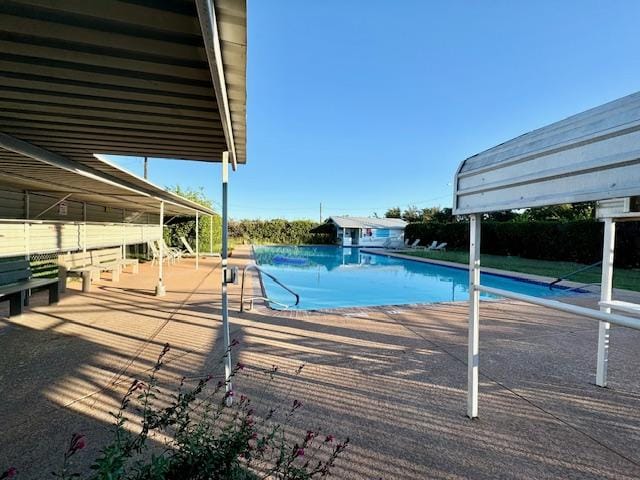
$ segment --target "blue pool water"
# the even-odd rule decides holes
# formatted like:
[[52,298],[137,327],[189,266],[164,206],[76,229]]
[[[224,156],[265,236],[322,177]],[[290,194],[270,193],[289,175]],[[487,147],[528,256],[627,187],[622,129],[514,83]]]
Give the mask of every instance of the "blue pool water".
[[[300,295],[300,302],[296,309],[307,310],[349,307],[463,301],[468,299],[468,270],[362,252],[358,249],[329,246],[255,246],[254,251],[257,264]],[[568,293],[557,289],[551,290],[545,285],[502,276],[482,273],[481,283],[487,286],[539,297],[566,295]],[[295,301],[292,296],[263,274],[262,281],[268,297],[279,303],[290,305]],[[482,294],[483,298],[492,298],[487,294]],[[274,303],[273,308],[283,308]]]

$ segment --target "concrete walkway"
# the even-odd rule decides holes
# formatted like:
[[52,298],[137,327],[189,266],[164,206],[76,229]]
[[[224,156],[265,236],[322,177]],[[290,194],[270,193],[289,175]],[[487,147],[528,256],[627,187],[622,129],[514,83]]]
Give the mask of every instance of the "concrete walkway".
[[[231,288],[232,337],[239,341],[239,359],[247,365],[235,388],[269,405],[303,401],[301,416],[291,428],[303,432],[310,428],[352,439],[349,451],[338,463],[334,475],[340,479],[403,478],[640,478],[640,332],[622,328],[612,328],[609,389],[593,386],[598,325],[592,321],[515,302],[483,302],[481,322],[481,357],[480,418],[472,422],[465,415],[466,363],[466,303],[355,309],[341,312],[237,313],[239,291]],[[109,438],[110,416],[132,378],[145,374],[165,342],[172,344],[164,381],[173,384],[183,375],[220,374],[219,268],[213,259],[207,259],[196,272],[191,259],[166,269],[167,296],[159,299],[152,295],[157,268],[144,264],[139,275],[123,274],[118,285],[102,280],[90,294],[82,294],[74,283],[58,305],[46,306],[44,296],[35,296],[28,314],[10,320],[0,315],[0,380],[4,397],[0,403],[0,467],[16,465],[23,479],[41,479],[60,462],[69,436],[77,431],[87,435],[89,447],[83,458],[93,458],[104,439]],[[248,248],[236,249],[232,263],[240,265],[248,261]],[[272,382],[263,372],[277,364],[279,373]],[[299,376],[294,373],[301,364],[306,365]]]

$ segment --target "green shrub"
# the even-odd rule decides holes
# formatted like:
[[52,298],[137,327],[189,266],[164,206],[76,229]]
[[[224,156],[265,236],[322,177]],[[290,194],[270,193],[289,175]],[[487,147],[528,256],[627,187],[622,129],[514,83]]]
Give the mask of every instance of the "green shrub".
[[263,243],[278,244],[325,244],[330,243],[332,239],[330,235],[320,234],[313,234],[309,231],[319,225],[318,223],[308,220],[296,220],[292,221],[281,219],[275,219],[271,220],[251,220],[229,221],[229,236],[240,240],[246,243],[250,243],[259,244]]
[[[525,258],[562,261],[571,261],[579,263],[590,264],[601,260],[603,240],[603,223],[589,220],[558,222],[544,221],[522,222],[502,222],[488,221],[482,222],[482,233],[481,248],[483,253],[508,256],[519,256]],[[456,250],[469,249],[469,222],[446,223],[427,222],[427,223],[410,223],[405,230],[405,237],[411,242],[419,238],[424,246],[435,240],[448,243],[448,248]],[[617,223],[615,264],[626,269],[640,267],[640,224],[630,223]]]

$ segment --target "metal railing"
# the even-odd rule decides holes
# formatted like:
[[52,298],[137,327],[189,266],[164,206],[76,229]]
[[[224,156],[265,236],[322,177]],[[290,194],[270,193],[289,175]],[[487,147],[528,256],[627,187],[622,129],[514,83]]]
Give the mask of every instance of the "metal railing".
[[253,269],[273,280],[276,284],[291,294],[295,297],[295,303],[291,305],[284,304],[273,300],[265,296],[253,296],[247,299],[251,304],[250,309],[253,309],[253,301],[258,300],[263,300],[267,302],[275,304],[283,308],[287,309],[298,305],[301,297],[295,292],[278,280],[276,277],[260,268],[256,264],[252,263],[247,265],[243,268],[241,285],[240,306],[240,312],[244,312],[244,303],[245,305],[244,292],[245,278],[247,270]]
[[[574,275],[590,269],[601,265],[603,261],[599,261],[595,263],[581,268],[577,270],[571,272],[567,274],[562,277],[558,278],[549,284],[549,289],[552,289],[555,285],[564,280],[565,280]],[[594,284],[585,284],[585,286],[588,285],[596,285]]]

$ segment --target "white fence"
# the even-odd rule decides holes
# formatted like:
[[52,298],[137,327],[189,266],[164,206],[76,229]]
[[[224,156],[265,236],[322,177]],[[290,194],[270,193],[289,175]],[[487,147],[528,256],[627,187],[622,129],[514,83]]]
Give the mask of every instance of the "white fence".
[[26,220],[0,220],[0,257],[27,255],[37,253],[74,252],[89,249],[138,244],[160,239],[162,235],[161,227],[157,224],[102,223],[86,222],[73,222]]

